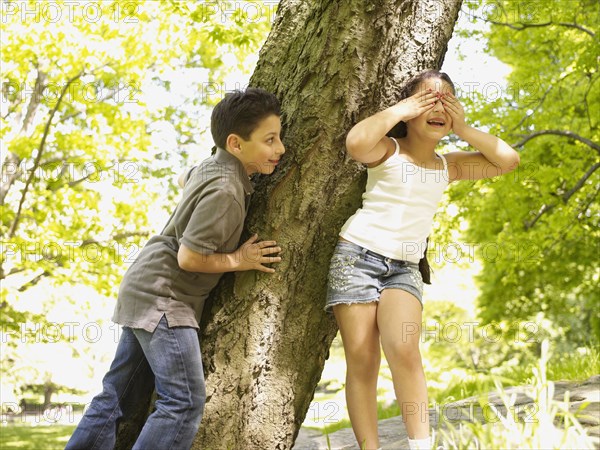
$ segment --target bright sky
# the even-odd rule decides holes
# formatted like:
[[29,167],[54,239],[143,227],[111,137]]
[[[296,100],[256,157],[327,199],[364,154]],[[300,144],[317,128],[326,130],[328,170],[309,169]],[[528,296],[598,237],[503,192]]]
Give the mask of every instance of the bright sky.
[[[492,95],[498,90],[506,88],[506,77],[510,72],[510,67],[484,52],[484,43],[472,39],[468,40],[460,37],[455,33],[449,43],[442,70],[446,72],[457,86],[459,92],[468,93],[474,90]],[[456,28],[472,30],[476,29],[481,30],[487,29],[487,25],[480,22],[474,23],[472,16],[461,11]]]

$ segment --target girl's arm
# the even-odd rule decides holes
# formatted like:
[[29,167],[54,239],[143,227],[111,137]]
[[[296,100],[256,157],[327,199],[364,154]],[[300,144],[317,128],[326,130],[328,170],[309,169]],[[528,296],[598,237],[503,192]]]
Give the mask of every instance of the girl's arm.
[[185,182],[188,172],[183,172],[185,173],[181,173],[178,178],[178,183],[179,187],[183,188],[185,184]]
[[449,93],[442,96],[442,102],[446,111],[453,121],[453,131],[457,136],[471,145],[477,152],[452,152],[445,155],[449,164],[450,181],[467,179],[472,180],[494,177],[512,171],[519,165],[520,159],[519,155],[513,148],[500,138],[474,128],[465,123],[463,108],[458,99]]
[[351,157],[357,161],[367,164],[377,162],[384,158],[388,150],[388,143],[385,137],[386,133],[400,121],[406,121],[418,116],[432,108],[437,100],[437,94],[430,89],[402,100],[396,104],[361,121],[352,128],[346,137],[346,148]]
[[194,166],[190,168],[185,170],[184,172],[180,174],[177,180],[179,187],[183,188],[185,185],[190,176],[192,171],[197,166]]

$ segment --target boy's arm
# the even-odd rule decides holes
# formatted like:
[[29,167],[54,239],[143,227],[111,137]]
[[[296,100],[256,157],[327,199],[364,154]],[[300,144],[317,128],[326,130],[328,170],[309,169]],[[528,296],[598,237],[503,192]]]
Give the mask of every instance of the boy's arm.
[[276,246],[276,241],[265,241],[257,242],[258,237],[256,234],[238,248],[235,252],[227,254],[219,253],[207,254],[203,254],[196,252],[181,244],[177,256],[179,266],[184,270],[191,272],[214,273],[222,273],[236,271],[257,270],[269,273],[274,273],[275,269],[264,266],[263,264],[273,263],[282,261],[280,256],[266,256],[281,252],[281,248]]
[[396,104],[361,121],[352,128],[346,137],[346,148],[351,157],[357,161],[367,164],[377,162],[384,158],[388,149],[385,137],[388,131],[401,121],[409,120],[429,110],[435,105],[436,93],[428,90],[416,94],[406,99],[402,100]]
[[466,124],[464,118],[464,111],[459,101],[451,94],[446,94],[442,99],[446,112],[452,117],[454,133],[473,147],[477,152],[452,152],[446,155],[449,164],[450,181],[465,179],[473,180],[497,176],[512,171],[519,165],[520,159],[519,154],[509,145],[501,139],[488,133],[476,129]]

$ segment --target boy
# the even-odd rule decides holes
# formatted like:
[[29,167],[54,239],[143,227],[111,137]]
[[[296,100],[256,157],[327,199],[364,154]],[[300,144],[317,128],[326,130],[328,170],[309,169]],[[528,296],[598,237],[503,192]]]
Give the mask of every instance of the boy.
[[280,106],[274,95],[255,87],[229,94],[214,108],[211,118],[211,132],[217,148],[216,154],[186,174],[183,197],[161,233],[151,238],[127,272],[121,284],[113,320],[124,327],[111,367],[103,380],[103,392],[94,398],[65,449],[105,449],[114,447],[118,421],[136,404],[135,391],[141,391],[144,384],[154,380],[158,398],[155,411],[149,416],[135,444],[133,449],[189,449],[199,427],[205,403],[204,378],[197,329],[204,302],[224,272],[254,270],[271,273],[275,270],[263,265],[281,261],[280,256],[271,256],[281,251],[274,241],[259,241],[256,234],[238,248],[252,188],[249,177],[253,173],[271,174],[285,150],[280,138]]

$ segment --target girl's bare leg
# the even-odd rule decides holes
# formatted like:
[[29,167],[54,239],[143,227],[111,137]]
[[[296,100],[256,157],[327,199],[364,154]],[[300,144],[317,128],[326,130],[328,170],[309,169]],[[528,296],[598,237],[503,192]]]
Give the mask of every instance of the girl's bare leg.
[[347,367],[345,392],[348,410],[354,433],[361,449],[373,450],[379,448],[379,443],[377,431],[377,382],[381,357],[379,333],[377,326],[377,302],[363,304],[341,305],[334,306],[334,313],[340,330],[344,348]]
[[382,293],[377,313],[377,322],[380,333],[383,350],[391,370],[396,397],[400,407],[405,425],[410,439],[423,439],[429,436],[428,400],[426,382],[419,347],[421,334],[422,312],[421,304],[411,293],[398,289],[386,289]]

